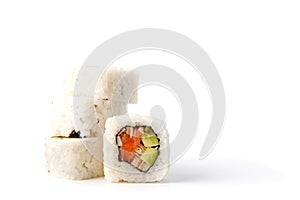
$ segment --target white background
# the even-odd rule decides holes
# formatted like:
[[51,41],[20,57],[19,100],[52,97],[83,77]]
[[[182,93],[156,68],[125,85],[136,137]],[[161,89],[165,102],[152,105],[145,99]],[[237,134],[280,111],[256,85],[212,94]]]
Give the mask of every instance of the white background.
[[[1,99],[0,110],[2,138],[0,144],[1,155],[0,176],[1,186],[0,199],[35,197],[50,199],[69,198],[75,199],[90,198],[101,199],[108,198],[131,199],[135,198],[154,199],[160,196],[167,198],[176,198],[227,199],[299,199],[300,161],[299,163],[300,141],[300,95],[299,91],[300,59],[300,6],[298,1],[268,1],[264,0],[240,1],[162,1],[112,1],[86,1],[80,3],[76,1],[50,1],[46,4],[39,1],[0,1],[0,79]],[[58,179],[48,176],[42,164],[42,155],[43,139],[47,134],[48,118],[48,107],[52,94],[60,87],[66,67],[80,65],[94,48],[107,39],[117,34],[134,29],[148,27],[170,29],[186,35],[201,45],[210,56],[216,65],[224,83],[227,102],[226,121],[222,137],[212,154],[203,161],[198,160],[201,143],[208,125],[203,125],[192,147],[183,158],[171,167],[170,174],[164,182],[153,184],[114,184],[105,182],[102,178],[83,181],[70,181]],[[201,105],[205,111],[206,100]]]

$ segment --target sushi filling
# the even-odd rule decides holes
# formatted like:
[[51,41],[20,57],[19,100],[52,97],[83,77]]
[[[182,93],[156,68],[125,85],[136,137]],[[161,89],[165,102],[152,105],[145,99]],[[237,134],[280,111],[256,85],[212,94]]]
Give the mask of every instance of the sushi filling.
[[122,128],[116,136],[116,142],[118,146],[119,154],[118,158],[120,162],[124,161],[130,164],[142,172],[147,172],[155,162],[157,158],[159,153],[160,141],[156,134],[150,126],[137,126],[133,127],[129,126],[125,126],[127,127]]

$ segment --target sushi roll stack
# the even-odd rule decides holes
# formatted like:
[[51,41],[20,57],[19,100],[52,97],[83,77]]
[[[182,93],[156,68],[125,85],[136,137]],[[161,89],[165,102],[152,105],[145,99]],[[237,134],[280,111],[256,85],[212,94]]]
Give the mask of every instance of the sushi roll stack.
[[[136,97],[131,97],[132,93],[132,89],[137,87],[138,81],[138,75],[133,73],[122,78],[129,70],[115,67],[106,70],[102,75],[99,81],[94,97],[88,97],[78,94],[74,94],[74,87],[77,75],[77,70],[72,70],[68,79],[66,91],[62,98],[58,102],[54,102],[54,116],[52,120],[52,125],[51,136],[45,139],[45,157],[47,172],[59,178],[73,179],[77,180],[81,179],[85,179],[103,176],[103,163],[102,138],[104,131],[104,126],[106,119],[114,114],[125,114],[128,102],[127,98],[132,103],[137,101]],[[112,105],[114,96],[122,100]],[[80,103],[75,108],[73,105],[74,97]]]
[[169,144],[168,133],[165,126],[165,123],[159,120],[148,117],[135,114],[128,115],[117,116],[107,119],[105,127],[106,127],[105,133],[103,137],[104,169],[105,179],[114,182],[154,182],[161,181],[167,174],[169,166]]

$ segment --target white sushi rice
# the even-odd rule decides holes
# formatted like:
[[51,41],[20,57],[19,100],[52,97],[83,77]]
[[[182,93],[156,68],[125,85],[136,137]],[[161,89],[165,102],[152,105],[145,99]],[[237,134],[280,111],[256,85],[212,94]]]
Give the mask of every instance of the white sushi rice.
[[129,68],[114,67],[110,67],[105,70],[102,74],[96,89],[95,95],[96,99],[103,99],[107,98],[112,101],[114,96],[114,101],[116,101],[126,103],[137,103],[137,92],[133,93],[134,94],[130,93],[136,89],[138,84],[139,76],[137,72],[133,70],[131,72]]
[[[95,92],[94,97],[89,97],[78,94],[74,95],[74,87],[77,76],[77,69],[69,70],[69,75],[65,82],[65,91],[62,97],[57,99],[53,100],[53,108],[51,136],[68,136],[72,130],[80,131],[81,137],[93,137],[98,136],[102,137],[106,119],[115,115],[125,114],[127,110],[127,103],[137,103],[137,89],[139,76],[136,72],[129,72],[130,70],[126,68],[114,67],[110,67],[103,72],[98,82]],[[77,100],[79,106],[73,108],[73,102]]]
[[[117,116],[107,119],[105,127],[106,129],[103,138],[104,167],[104,171],[105,179],[112,182],[155,182],[160,181],[165,178],[168,172],[169,168],[169,138],[165,123],[159,120],[148,117],[135,114],[131,114],[129,115],[125,115]],[[147,172],[143,172],[139,171],[133,166],[126,162],[119,162],[118,157],[119,153],[117,144],[116,143],[116,136],[120,129],[126,126],[138,126],[151,126],[154,131],[157,135],[160,140],[159,154],[153,166]]]
[[51,129],[49,134],[50,138],[52,136],[69,136],[69,135],[74,129],[75,125],[73,115],[73,97],[69,96],[64,96],[64,98],[55,99],[52,100],[51,117]]
[[76,180],[81,179],[85,179],[103,176],[102,150],[98,147],[102,145],[102,140],[98,137],[94,137],[92,138],[47,138],[45,142],[45,151],[46,167],[49,173],[59,178],[72,179]]
[[[54,102],[52,110],[53,111],[51,128],[52,126],[51,135],[49,136],[63,136],[68,137],[73,130],[77,131],[75,132],[80,131],[80,137],[93,137],[98,136],[99,131],[99,127],[97,124],[97,120],[94,106],[93,102],[93,98],[80,96],[75,97],[71,96],[63,96],[63,97]],[[79,106],[74,107],[72,102],[76,99],[79,103],[78,102]]]
[[106,119],[115,115],[121,115],[126,113],[127,109],[127,104],[130,103],[132,104],[137,103],[137,92],[136,90],[138,85],[139,75],[135,72],[128,72],[131,70],[124,68],[116,67],[112,67],[105,70],[102,74],[96,89],[94,103],[95,103],[97,119],[100,126],[101,136],[104,134],[105,126]]
[[[133,89],[137,88],[138,82],[138,74],[130,72],[128,76],[123,76],[128,73],[129,69],[125,69],[116,67],[109,68],[102,74],[97,86],[94,97],[89,97],[78,94],[74,94],[74,87],[77,77],[78,70],[74,68],[69,71],[69,75],[65,82],[65,90],[63,96],[53,101],[53,110],[51,136],[46,139],[45,150],[46,165],[49,172],[57,177],[69,179],[84,179],[103,176],[102,138],[104,131],[106,118],[113,116],[126,113],[126,107],[128,103],[136,103],[137,99],[137,93],[132,94]],[[80,131],[80,136],[85,138],[68,138],[70,134],[73,130]],[[77,106],[73,106],[73,101],[77,101]],[[61,135],[61,138],[56,137]]]

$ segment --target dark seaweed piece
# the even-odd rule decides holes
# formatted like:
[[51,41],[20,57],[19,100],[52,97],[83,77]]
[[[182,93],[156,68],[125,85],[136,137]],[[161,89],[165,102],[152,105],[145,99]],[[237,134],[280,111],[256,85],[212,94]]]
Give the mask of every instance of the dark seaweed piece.
[[80,131],[76,132],[74,129],[69,135],[69,138],[81,138],[80,135]]

